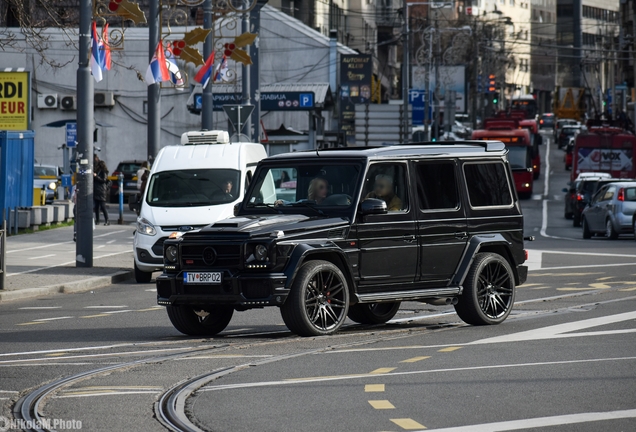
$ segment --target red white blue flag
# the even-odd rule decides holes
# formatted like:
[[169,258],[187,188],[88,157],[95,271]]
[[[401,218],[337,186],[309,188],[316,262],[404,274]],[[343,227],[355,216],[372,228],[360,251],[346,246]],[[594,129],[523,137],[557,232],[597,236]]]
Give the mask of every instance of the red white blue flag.
[[168,44],[166,51],[166,64],[168,69],[170,73],[170,81],[175,85],[178,90],[184,90],[184,81],[180,72],[180,70],[177,64],[176,59],[172,50],[171,44]]
[[212,74],[215,55],[214,51],[212,53],[197,73],[194,78],[195,81],[202,84],[204,88],[206,88]]
[[110,24],[106,23],[103,29],[103,37],[102,37],[104,57],[103,69],[110,70],[111,68],[111,53],[110,48],[108,42],[108,37],[109,25]]
[[90,64],[91,72],[96,82],[100,82],[103,78],[102,72],[105,67],[105,57],[104,46],[102,42],[97,33],[96,24],[95,22],[92,23],[91,42],[91,53]]
[[159,83],[165,81],[170,81],[170,72],[167,66],[167,62],[163,48],[162,41],[160,40],[157,46],[154,54],[151,60],[145,75],[145,79],[148,85]]
[[227,81],[227,75],[228,71],[227,60],[226,55],[223,55],[222,61],[220,63],[217,67],[215,72],[215,76],[214,80],[215,82],[220,81]]

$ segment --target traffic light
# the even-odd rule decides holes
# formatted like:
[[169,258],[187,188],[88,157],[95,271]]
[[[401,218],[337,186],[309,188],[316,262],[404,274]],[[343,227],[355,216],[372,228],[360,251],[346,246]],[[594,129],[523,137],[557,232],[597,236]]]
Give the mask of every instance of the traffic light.
[[497,86],[496,79],[496,75],[494,74],[489,74],[488,79],[488,84],[487,88],[489,93],[493,93],[496,92]]
[[493,105],[494,105],[498,104],[499,94],[499,92],[495,92],[493,95]]

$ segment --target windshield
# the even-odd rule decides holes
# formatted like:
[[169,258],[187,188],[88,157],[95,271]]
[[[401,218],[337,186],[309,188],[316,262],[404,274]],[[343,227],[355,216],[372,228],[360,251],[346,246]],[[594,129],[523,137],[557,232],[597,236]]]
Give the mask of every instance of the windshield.
[[508,148],[509,152],[508,154],[508,158],[512,169],[527,169],[530,165],[530,160],[529,147],[512,146]]
[[137,172],[141,167],[141,163],[125,163],[121,162],[117,167],[116,171],[118,172],[122,172],[128,174],[132,174]]
[[167,171],[153,174],[149,183],[146,201],[150,206],[166,207],[210,206],[229,203],[234,201],[239,197],[240,185],[240,171],[229,169],[193,169],[189,170]]
[[57,177],[58,175],[58,170],[56,167],[34,166],[34,176],[37,177]]
[[361,166],[356,163],[315,163],[309,164],[305,160],[278,166],[263,167],[259,172],[253,188],[250,192],[246,202],[246,208],[271,207],[280,210],[302,207],[330,207],[347,208],[351,206],[356,192]]

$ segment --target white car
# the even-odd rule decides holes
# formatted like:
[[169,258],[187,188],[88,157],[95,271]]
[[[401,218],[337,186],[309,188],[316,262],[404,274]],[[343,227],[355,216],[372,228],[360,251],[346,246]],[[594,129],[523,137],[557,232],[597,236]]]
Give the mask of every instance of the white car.
[[151,282],[152,272],[162,270],[164,266],[163,253],[163,242],[173,233],[180,233],[197,230],[215,222],[232,216],[235,205],[242,200],[255,168],[259,161],[267,157],[265,149],[261,144],[243,142],[230,144],[227,132],[223,131],[186,132],[182,138],[182,145],[167,146],[160,151],[153,164],[142,201],[133,242],[135,280],[140,283]]
[[611,174],[602,172],[583,172],[578,175],[575,181],[588,180],[597,180],[608,179],[612,178]]

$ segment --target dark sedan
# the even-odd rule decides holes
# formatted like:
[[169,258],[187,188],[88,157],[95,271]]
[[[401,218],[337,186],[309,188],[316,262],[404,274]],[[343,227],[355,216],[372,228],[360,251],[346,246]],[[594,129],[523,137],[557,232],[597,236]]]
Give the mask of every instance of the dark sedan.
[[137,186],[137,177],[136,179],[137,172],[141,167],[143,161],[130,160],[128,161],[123,161],[119,163],[116,169],[109,178],[112,181],[110,193],[110,202],[115,203],[119,202],[119,174],[123,172],[124,178],[124,192],[125,198],[124,202],[127,202],[127,196],[136,195],[138,191]]

